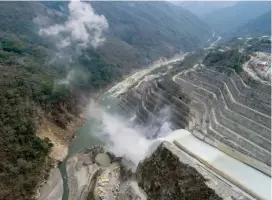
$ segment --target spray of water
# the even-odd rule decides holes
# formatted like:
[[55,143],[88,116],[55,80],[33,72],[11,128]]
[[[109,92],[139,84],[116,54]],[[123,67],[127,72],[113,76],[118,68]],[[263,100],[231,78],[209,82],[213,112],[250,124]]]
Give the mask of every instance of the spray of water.
[[[91,103],[89,112],[90,116],[95,118],[99,120],[101,124],[102,131],[96,133],[96,137],[102,140],[106,143],[105,147],[112,152],[117,156],[123,157],[132,162],[137,166],[139,162],[147,156],[154,147],[154,143],[157,143],[157,137],[165,136],[172,131],[170,128],[170,123],[165,120],[169,113],[165,107],[156,118],[161,120],[160,126],[157,119],[156,124],[154,120],[150,120],[150,124],[144,127],[137,126],[129,120],[124,119],[124,117],[113,114],[108,113],[106,110],[95,103]],[[150,137],[150,135],[154,135],[155,133],[156,137]]]

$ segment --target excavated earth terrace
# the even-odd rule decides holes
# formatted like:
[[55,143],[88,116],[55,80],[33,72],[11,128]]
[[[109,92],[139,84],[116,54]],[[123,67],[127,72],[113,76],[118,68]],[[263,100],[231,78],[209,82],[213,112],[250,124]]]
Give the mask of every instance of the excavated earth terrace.
[[[173,143],[185,152],[194,157],[213,173],[215,173],[222,179],[245,192],[250,198],[265,199],[270,199],[271,163],[271,86],[263,83],[258,83],[246,84],[246,77],[242,77],[233,70],[229,68],[221,67],[209,67],[201,65],[195,65],[194,67],[188,68],[179,67],[179,72],[174,75],[165,74],[152,80],[144,81],[136,86],[129,89],[119,96],[119,105],[128,112],[135,113],[134,120],[140,124],[148,124],[151,120],[156,123],[156,117],[161,110],[166,107],[170,110],[167,120],[170,123],[173,130],[182,129],[189,131],[191,136],[220,152],[228,159],[233,159],[243,167],[225,171],[214,163],[214,159],[210,160],[204,158],[192,149],[188,150],[177,135]],[[246,169],[256,171],[258,175],[252,181],[256,181],[261,177],[265,179],[269,185],[265,187],[269,191],[258,191],[257,186],[249,186],[241,180],[244,176],[232,178]],[[221,163],[225,163],[225,158],[222,158]],[[236,170],[236,175],[230,171]],[[180,139],[184,136],[180,134]],[[265,193],[263,195],[257,192]]]

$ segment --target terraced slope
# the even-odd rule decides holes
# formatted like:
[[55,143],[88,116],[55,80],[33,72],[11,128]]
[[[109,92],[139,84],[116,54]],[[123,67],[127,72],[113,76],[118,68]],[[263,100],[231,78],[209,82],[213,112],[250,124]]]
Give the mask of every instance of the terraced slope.
[[[185,69],[174,76],[165,76],[132,89],[120,98],[120,105],[129,111],[136,111],[135,121],[143,124],[148,123],[152,120],[156,122],[157,114],[163,107],[168,107],[171,114],[165,120],[170,121],[173,129],[179,128],[183,128],[188,130],[197,137],[214,146],[235,158],[261,171],[266,174],[270,175],[271,157],[271,96],[270,85],[264,85],[260,83],[256,83],[252,86],[247,85],[239,75],[232,69],[220,67],[210,67],[196,66],[190,69]],[[157,122],[162,124],[162,121]]]

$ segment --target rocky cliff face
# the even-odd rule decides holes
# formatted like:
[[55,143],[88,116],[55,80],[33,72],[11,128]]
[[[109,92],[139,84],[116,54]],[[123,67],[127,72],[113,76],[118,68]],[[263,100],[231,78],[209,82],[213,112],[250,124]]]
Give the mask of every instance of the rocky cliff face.
[[162,143],[152,155],[140,163],[137,169],[136,175],[139,186],[147,193],[148,199],[153,200],[178,200],[184,199],[197,200],[202,199],[217,200],[222,199],[216,193],[213,189],[206,185],[206,179],[194,168],[188,164],[181,162],[180,161],[179,157],[168,148],[169,143]]

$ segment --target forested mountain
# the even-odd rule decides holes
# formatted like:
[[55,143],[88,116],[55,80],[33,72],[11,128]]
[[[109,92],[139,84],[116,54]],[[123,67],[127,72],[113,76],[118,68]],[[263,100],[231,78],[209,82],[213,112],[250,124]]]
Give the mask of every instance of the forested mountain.
[[[7,200],[26,200],[32,199],[38,184],[45,178],[46,172],[50,167],[50,160],[47,156],[52,144],[47,140],[40,140],[35,134],[41,118],[44,117],[64,128],[71,119],[80,113],[83,96],[88,98],[92,92],[97,92],[118,79],[132,70],[142,66],[162,56],[170,56],[180,51],[189,51],[201,47],[210,35],[209,27],[188,11],[165,2],[143,2],[139,3],[129,2],[91,2],[92,8],[87,5],[91,3],[83,3],[79,6],[69,6],[67,2],[0,2],[0,118],[0,199]],[[71,25],[79,25],[76,20],[81,19],[85,20],[81,27],[77,27],[89,31],[95,30],[93,37],[105,42],[96,46],[95,43],[89,43],[78,51],[77,47],[82,47],[76,43],[83,38],[74,39],[68,49],[56,44],[67,45],[67,36],[70,32],[84,36],[79,30],[71,30]],[[88,26],[88,9],[93,18],[93,26]],[[70,17],[79,13],[79,18]],[[76,12],[78,8],[85,12]],[[47,36],[41,35],[41,29]],[[95,14],[103,14],[104,18]],[[92,42],[100,42],[92,39]]]
[[217,10],[206,15],[202,18],[205,22],[211,26],[218,34],[225,34],[230,33],[236,30],[237,28],[251,20],[252,20],[267,12],[271,9],[271,2],[267,1],[250,1],[246,2],[240,1],[242,2],[237,2],[235,5]]
[[[181,7],[178,7],[166,2],[92,2],[92,6],[97,13],[104,16],[108,21],[110,27],[109,29],[108,36],[115,37],[145,53],[149,60],[162,56],[168,56],[177,51],[189,51],[200,47],[207,38],[211,35],[211,29],[194,15]],[[47,4],[46,5],[57,10],[61,7],[65,10],[65,5],[55,4]]]
[[174,1],[176,2],[171,2],[175,5],[182,6],[182,7],[187,9],[197,16],[202,17],[210,13],[223,8],[232,6],[233,5],[237,2],[234,1]]
[[256,36],[271,35],[271,11],[269,11],[254,19],[248,22],[240,27],[235,31],[235,35],[242,36]]
[[192,14],[182,8],[174,6],[168,3],[162,2],[141,2],[107,3],[104,4],[96,2],[93,6],[97,12],[103,14],[109,21],[111,33],[127,43],[149,53],[153,57],[161,54],[165,56],[166,55],[173,52],[175,48],[184,51],[189,51],[199,47],[210,35],[210,31],[206,24],[205,24]]

